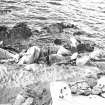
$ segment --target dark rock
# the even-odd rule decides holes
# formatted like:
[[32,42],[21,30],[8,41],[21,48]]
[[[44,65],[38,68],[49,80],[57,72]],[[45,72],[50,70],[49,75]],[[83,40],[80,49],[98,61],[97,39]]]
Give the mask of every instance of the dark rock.
[[54,42],[54,44],[59,45],[63,44],[62,43],[61,39],[55,39]]
[[92,52],[94,50],[94,46],[89,43],[82,43],[78,45],[77,44],[77,49],[79,53],[90,52]]
[[9,38],[8,33],[8,27],[7,27],[3,25],[4,26],[0,26],[0,40],[5,40],[3,39]]
[[9,35],[12,37],[10,38],[17,39],[22,39],[20,38],[25,39],[26,39],[32,35],[31,29],[29,28],[25,22],[21,22],[19,23],[18,23],[10,30]]
[[53,33],[59,33],[63,32],[63,29],[66,28],[71,28],[78,29],[78,27],[73,24],[69,24],[62,22],[60,23],[55,23],[50,25],[43,28],[42,31],[44,29],[45,30],[49,33],[55,34]]
[[86,33],[83,31],[76,31],[78,32],[74,32],[73,34],[74,36],[77,35],[81,35]]

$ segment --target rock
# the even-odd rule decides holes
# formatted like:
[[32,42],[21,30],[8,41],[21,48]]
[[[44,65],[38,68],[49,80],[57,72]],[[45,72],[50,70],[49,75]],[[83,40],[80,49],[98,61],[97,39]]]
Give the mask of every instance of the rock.
[[24,104],[25,98],[20,94],[18,94],[15,100],[14,105],[22,105],[23,102]]
[[43,28],[42,30],[46,30],[47,32],[52,34],[59,33],[63,32],[63,29],[68,28],[78,29],[78,27],[77,26],[73,24],[69,24],[62,22],[60,23],[54,23]]
[[29,97],[29,99],[28,97],[22,105],[31,105],[33,102],[33,98]]
[[101,95],[104,99],[105,97],[105,93],[102,93]]
[[49,64],[52,64],[57,63],[63,60],[65,58],[63,56],[56,54],[52,54],[50,55],[49,56]]
[[95,60],[99,59],[99,57],[101,54],[102,50],[100,49],[95,48],[93,52],[91,52],[89,56],[92,58],[90,59],[97,59]]
[[11,38],[16,39],[26,39],[32,35],[31,29],[29,28],[25,22],[20,22],[18,23],[10,30],[9,35]]
[[94,87],[93,86],[92,93],[94,95],[98,95],[102,93],[102,89],[97,87],[98,86]]
[[3,41],[7,38],[8,39],[9,38],[8,31],[8,27],[4,26],[0,26],[0,40],[4,40]]
[[8,51],[1,48],[0,49],[0,59],[9,59],[14,58],[15,54],[13,54]]
[[84,64],[88,63],[89,59],[90,61],[90,56],[86,55],[85,55],[81,57],[76,59],[76,64],[77,66],[86,65]]
[[76,48],[79,43],[78,42],[75,37],[71,36],[73,37],[70,37],[71,46]]
[[73,94],[84,95],[86,96],[91,94],[91,90],[88,84],[86,83],[88,82],[79,82],[77,83],[72,86],[71,87],[71,91]]
[[55,23],[53,24],[52,24],[48,26],[43,28],[42,31],[44,29],[45,30],[49,33],[53,34],[58,33],[59,33],[63,32],[63,28],[61,24],[59,23]]
[[76,83],[75,85],[71,86],[71,89],[70,87],[71,90],[72,95],[73,94],[77,94],[78,88]]
[[18,64],[31,64],[38,61],[38,59],[40,55],[40,48],[36,46],[32,46],[34,47],[30,47],[24,55],[20,60]]
[[103,77],[100,77],[100,79],[98,79],[97,83],[97,87],[102,89],[103,87],[104,89],[105,83],[105,76],[101,76]]
[[79,53],[90,52],[92,52],[94,49],[95,48],[88,43],[86,44],[80,43],[82,44],[78,44],[77,49]]
[[71,52],[63,47],[64,46],[60,46],[58,50],[57,55],[65,56],[70,55],[71,55]]
[[102,87],[102,92],[105,93],[105,86]]
[[72,54],[71,59],[72,60],[76,59],[78,55],[78,53],[76,52]]
[[91,89],[95,86],[97,85],[97,78],[93,76],[94,77],[90,76],[87,76],[86,79],[85,79]]

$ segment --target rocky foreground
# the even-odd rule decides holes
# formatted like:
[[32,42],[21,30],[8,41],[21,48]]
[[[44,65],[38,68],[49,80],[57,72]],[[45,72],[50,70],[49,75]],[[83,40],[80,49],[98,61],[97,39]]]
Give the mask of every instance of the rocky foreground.
[[[87,42],[94,43],[95,46],[103,51],[100,56],[101,60],[94,61],[94,60],[89,61],[87,64],[80,66],[81,65],[75,66],[70,65],[72,64],[64,64],[64,63],[59,65],[55,64],[53,64],[50,66],[44,63],[36,64],[29,64],[19,65],[15,62],[9,61],[7,60],[11,58],[8,56],[3,55],[0,57],[5,57],[1,59],[0,70],[0,104],[21,105],[47,105],[51,104],[52,100],[50,88],[50,83],[53,81],[65,81],[68,85],[71,91],[72,95],[72,96],[76,96],[78,100],[82,100],[86,99],[86,104],[89,100],[94,100],[94,102],[98,99],[100,100],[98,101],[97,101],[95,105],[101,104],[99,102],[104,102],[105,104],[105,68],[104,63],[105,65],[104,58],[104,46],[103,42],[98,39],[96,39],[90,34],[83,31],[79,28],[76,26],[72,24],[60,23],[50,25],[45,27],[40,30],[34,30],[32,33],[31,31],[27,26],[22,23],[18,24],[11,29],[5,28],[7,27],[1,26],[0,30],[0,34],[1,38],[4,42],[5,43],[1,45],[1,48],[8,50],[6,51],[11,51],[11,53],[15,54],[19,53],[23,50],[28,48],[31,46],[36,45],[41,47],[51,45],[54,39],[56,38],[60,38],[65,46],[68,47],[67,43],[65,42],[69,41],[70,36],[72,35],[76,37],[80,40],[84,42]],[[73,104],[75,105],[75,100]],[[89,105],[94,105],[90,103]],[[85,104],[85,103],[83,103],[79,105]]]

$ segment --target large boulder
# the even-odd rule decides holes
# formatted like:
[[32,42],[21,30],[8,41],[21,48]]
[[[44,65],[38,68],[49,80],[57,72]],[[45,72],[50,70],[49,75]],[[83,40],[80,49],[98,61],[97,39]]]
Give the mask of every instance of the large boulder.
[[20,22],[18,23],[10,30],[9,35],[11,38],[16,39],[26,39],[32,35],[31,29],[29,28],[25,22]]

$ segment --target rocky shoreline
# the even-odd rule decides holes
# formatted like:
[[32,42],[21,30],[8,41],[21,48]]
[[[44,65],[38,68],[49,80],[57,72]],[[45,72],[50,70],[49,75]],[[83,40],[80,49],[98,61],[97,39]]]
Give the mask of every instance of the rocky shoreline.
[[[87,64],[82,66],[73,66],[70,64],[66,65],[64,64],[58,65],[54,64],[50,66],[49,66],[45,64],[29,64],[19,65],[14,62],[3,62],[0,65],[0,104],[7,104],[7,103],[15,105],[37,105],[49,105],[51,102],[50,86],[49,83],[53,81],[66,81],[70,88],[73,95],[81,95],[86,96],[93,95],[97,95],[103,98],[105,98],[105,77],[104,60],[103,62],[95,61],[91,61]],[[53,40],[56,38],[60,38],[65,46],[68,47],[68,46],[66,42],[68,38],[71,34],[78,37],[82,39],[79,39],[85,42],[86,42],[85,38],[83,39],[80,37],[85,36],[88,40],[90,34],[85,32],[81,30],[76,26],[72,24],[62,23],[56,23],[43,28],[40,31],[38,30],[31,32],[31,29],[27,27],[24,23],[20,23],[15,26],[9,31],[5,26],[1,26],[0,29],[0,36],[2,40],[5,43],[0,47],[5,49],[6,47],[10,48],[5,50],[17,53],[23,51],[21,50],[26,49],[30,47],[30,46],[37,45],[41,47],[46,46],[50,44],[51,45]],[[94,41],[86,40],[92,42],[90,43],[95,43],[95,46],[98,46],[98,43]],[[16,98],[21,97],[22,100],[23,98],[23,101],[19,103],[18,99]],[[10,47],[11,47],[16,50],[14,52],[14,50],[11,51]],[[102,47],[104,53],[104,46],[104,45],[100,47]],[[18,52],[16,52],[17,49]]]

